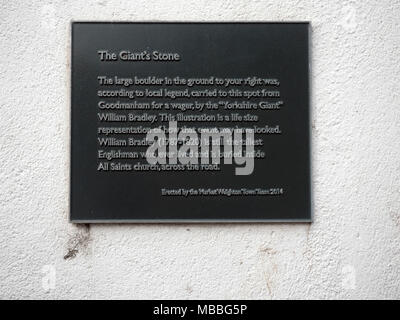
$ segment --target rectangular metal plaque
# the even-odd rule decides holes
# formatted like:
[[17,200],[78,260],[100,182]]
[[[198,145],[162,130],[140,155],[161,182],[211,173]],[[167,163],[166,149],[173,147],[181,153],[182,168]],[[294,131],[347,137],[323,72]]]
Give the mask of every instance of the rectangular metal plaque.
[[71,169],[70,221],[78,222],[311,222],[309,79],[309,23],[112,23],[74,22],[72,26]]

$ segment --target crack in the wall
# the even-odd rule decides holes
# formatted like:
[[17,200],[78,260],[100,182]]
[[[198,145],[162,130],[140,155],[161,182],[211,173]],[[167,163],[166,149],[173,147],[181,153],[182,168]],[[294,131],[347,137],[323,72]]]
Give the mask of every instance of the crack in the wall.
[[[265,247],[261,246],[258,251],[261,253],[262,272],[266,285],[266,287],[270,297],[273,298],[274,295],[273,290],[273,275],[276,274],[277,270],[277,266],[275,262],[273,261],[272,257],[276,255],[278,252],[272,248],[270,247]],[[265,257],[267,257],[268,263],[268,267],[265,262]]]
[[69,239],[67,249],[67,253],[63,256],[64,260],[68,260],[73,259],[78,255],[78,253],[87,249],[91,241],[92,241],[90,231],[90,224],[83,224],[81,225],[77,225],[77,232]]
[[394,224],[398,227],[400,227],[400,213],[396,212],[392,210],[388,213],[390,213],[390,217]]

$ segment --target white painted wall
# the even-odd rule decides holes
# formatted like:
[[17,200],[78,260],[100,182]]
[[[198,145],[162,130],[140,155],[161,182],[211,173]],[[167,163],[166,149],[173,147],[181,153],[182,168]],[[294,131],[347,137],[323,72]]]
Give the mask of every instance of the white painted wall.
[[[400,0],[368,1],[214,1],[210,0],[154,1],[12,1],[0,0],[0,213],[0,298],[137,298],[376,298],[400,298]],[[127,20],[245,21],[249,20],[274,21],[308,20],[312,22],[312,102],[313,178],[316,221],[311,225],[259,224],[228,225],[95,225],[79,227],[68,222],[69,149],[69,53],[71,20]]]

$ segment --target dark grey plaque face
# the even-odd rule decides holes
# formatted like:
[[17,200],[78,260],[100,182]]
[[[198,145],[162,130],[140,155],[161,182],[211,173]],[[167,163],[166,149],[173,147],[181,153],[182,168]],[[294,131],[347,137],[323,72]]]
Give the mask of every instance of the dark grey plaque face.
[[309,23],[72,23],[71,193],[71,222],[202,222],[311,221],[309,87]]

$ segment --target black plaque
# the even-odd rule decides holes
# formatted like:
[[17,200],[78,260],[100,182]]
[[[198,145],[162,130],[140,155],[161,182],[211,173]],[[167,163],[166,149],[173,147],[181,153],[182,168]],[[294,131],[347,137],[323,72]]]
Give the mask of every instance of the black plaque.
[[[309,23],[112,23],[74,22],[72,26],[71,171],[70,221],[78,222],[311,222],[309,79]],[[197,132],[202,128],[251,129],[254,134],[254,157],[252,170],[237,175],[237,169],[251,164],[234,157],[232,163],[221,158],[220,163],[187,164],[168,158],[165,163],[150,164],[144,156],[151,143],[145,140],[147,132],[155,128],[170,128],[174,120],[179,130],[190,127]]]

